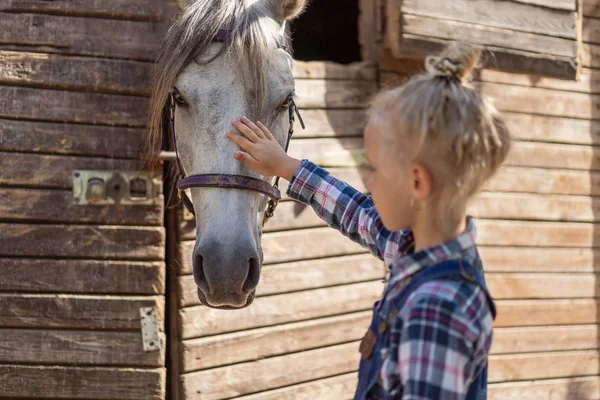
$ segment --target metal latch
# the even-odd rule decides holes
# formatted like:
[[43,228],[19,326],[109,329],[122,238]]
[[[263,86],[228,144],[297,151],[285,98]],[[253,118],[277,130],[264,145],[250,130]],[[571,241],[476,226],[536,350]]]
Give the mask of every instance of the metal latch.
[[158,320],[156,311],[154,307],[144,307],[140,308],[141,326],[143,349],[146,352],[158,350],[161,348],[161,344],[160,333],[157,320]]
[[81,205],[105,205],[116,204],[133,205],[137,204],[142,205],[153,205],[162,192],[162,183],[157,173],[150,171],[127,171],[105,170],[75,170],[73,173],[73,203]]

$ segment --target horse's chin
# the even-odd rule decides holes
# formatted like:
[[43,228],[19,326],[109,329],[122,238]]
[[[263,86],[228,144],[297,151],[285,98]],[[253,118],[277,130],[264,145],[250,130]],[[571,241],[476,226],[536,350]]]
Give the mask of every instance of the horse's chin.
[[256,290],[252,290],[248,295],[247,300],[245,304],[241,306],[232,306],[228,305],[216,306],[209,304],[205,295],[199,287],[197,291],[198,293],[198,298],[201,304],[207,307],[219,310],[240,310],[245,308],[249,306],[253,303],[255,296]]

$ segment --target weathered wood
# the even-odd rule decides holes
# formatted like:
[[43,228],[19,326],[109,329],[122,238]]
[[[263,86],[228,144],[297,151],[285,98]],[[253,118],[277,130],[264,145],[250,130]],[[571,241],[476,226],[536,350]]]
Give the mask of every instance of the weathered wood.
[[564,10],[575,11],[577,8],[576,0],[511,0],[520,3],[535,5],[550,8],[554,8],[560,10]]
[[163,196],[157,197],[153,205],[134,205],[80,206],[73,203],[73,192],[64,190],[9,189],[0,188],[0,213],[5,221],[23,222],[28,221],[38,221],[58,223],[85,223],[131,225],[162,225],[163,219]]
[[385,34],[383,26],[383,10],[386,0],[358,0],[359,11],[358,22],[358,41],[360,45],[361,55],[361,59],[376,62],[379,60],[381,51],[381,43]]
[[142,336],[139,332],[119,332],[76,330],[0,329],[0,362],[19,364],[23,363],[38,364],[63,364],[83,366],[88,365],[158,367],[163,366],[164,358],[164,334],[161,350],[147,352],[143,351]]
[[494,191],[531,193],[542,194],[587,195],[598,196],[600,193],[600,173],[581,170],[568,170],[515,167],[505,167],[500,169],[496,175],[483,187],[487,190]]
[[180,324],[183,339],[191,338],[285,323],[366,310],[370,309],[375,301],[379,298],[383,290],[383,282],[375,281],[306,291],[279,295],[260,297],[248,308],[232,313],[225,313],[203,306],[183,308],[180,312]]
[[66,257],[112,259],[162,260],[164,256],[164,245],[165,241],[164,228],[160,227],[127,227],[105,226],[63,225],[37,225],[2,223],[0,227],[0,256],[47,257]]
[[488,399],[493,400],[530,399],[549,399],[553,397],[563,400],[600,399],[600,377],[591,377],[560,379],[527,381],[521,382],[497,383],[488,386]]
[[582,66],[590,68],[600,68],[600,46],[591,44],[584,43],[581,48],[581,62]]
[[297,101],[298,107],[305,108],[363,108],[367,107],[371,96],[377,92],[377,85],[375,81],[345,80],[327,80],[307,79],[303,80],[297,79],[295,83],[298,96]]
[[295,78],[314,79],[342,79],[365,80],[375,80],[377,76],[376,64],[368,62],[359,62],[346,65],[325,61],[326,62],[314,61],[307,62],[298,60],[293,60],[293,74]]
[[221,335],[198,339],[186,340],[182,342],[182,360],[185,372],[217,367],[241,362],[258,360],[270,357],[358,340],[363,336],[370,323],[371,312],[367,311],[334,317],[294,323]]
[[[303,261],[292,263],[269,265],[264,267],[261,273],[261,280],[256,293],[260,296],[295,291],[374,280],[383,278],[385,274],[384,262],[369,254],[361,254],[354,256],[346,256],[324,259]],[[179,278],[179,289],[181,306],[183,307],[200,304],[197,295],[197,287],[192,275],[184,275]]]
[[329,378],[323,379],[286,387],[250,395],[238,397],[236,398],[240,400],[312,400],[316,399],[323,400],[330,400],[351,399],[354,395],[357,384],[357,373],[353,372]]
[[598,300],[594,299],[553,299],[551,300],[499,300],[497,305],[499,312],[494,324],[495,327],[541,326],[550,325],[563,325],[598,324]]
[[0,365],[0,386],[2,390],[0,397],[7,398],[24,398],[85,399],[94,398],[110,400],[163,400],[165,395],[165,388],[166,372],[164,368],[148,369],[85,367],[32,366],[14,365]]
[[[193,399],[212,400],[228,398],[301,382],[354,371],[358,364],[358,342],[340,345],[283,356],[225,367],[190,373],[183,375],[183,388],[185,399]],[[258,375],[262,379],[255,379]],[[284,375],[280,371],[285,371]]]
[[[509,1],[500,2],[491,0],[479,0],[475,1],[463,0],[457,0],[450,2],[440,2],[433,0],[402,0],[401,5],[402,12],[421,16],[448,19],[493,27],[511,29],[517,31],[574,39],[576,38],[576,12],[553,10],[532,5]],[[576,4],[571,0],[571,8]]]
[[346,150],[360,149],[364,147],[363,139],[361,138],[350,138],[332,139],[328,138],[320,139],[305,139],[295,140],[290,145],[288,152],[292,157],[301,158],[311,158],[315,159],[321,157],[326,157],[328,153],[333,153]]
[[[469,41],[477,44],[530,52],[573,58],[577,56],[577,45],[576,41],[553,36],[547,36],[519,31],[493,27],[486,24],[482,25],[414,15],[402,14],[402,34],[412,35],[424,37],[433,37],[439,39]],[[475,8],[464,4],[474,5],[482,3],[488,3],[488,1],[468,1],[462,0],[446,3],[437,3],[433,0],[417,1],[411,0],[407,2],[416,4],[420,7],[425,4],[430,8],[443,13],[446,4],[452,7],[458,4],[468,9]],[[498,9],[497,5],[502,4],[514,7],[511,3],[494,1],[492,6],[488,4],[490,14],[496,16]],[[403,47],[400,42],[399,48]],[[553,17],[552,21],[557,20]]]
[[[10,294],[0,293],[0,326],[7,328],[51,328],[68,329],[72,328],[85,329],[126,329],[140,331],[140,319],[139,308],[144,307],[155,307],[160,321],[164,321],[164,296],[113,296],[31,294]],[[162,324],[159,324],[162,331]]]
[[596,272],[600,271],[600,263],[596,262],[600,259],[600,250],[596,250],[588,248],[553,248],[531,247],[521,247],[517,249],[510,247],[493,247],[479,246],[478,248],[484,264],[484,268],[486,272],[534,272],[538,273],[551,272],[567,272],[571,273],[580,272]]
[[5,292],[17,291],[32,292],[79,293],[125,294],[165,294],[165,266],[163,262],[131,262],[107,261],[73,260],[4,258],[0,260],[0,268],[2,275],[0,282],[0,291]]
[[593,147],[587,146],[546,143],[520,142],[514,142],[504,165],[515,166],[522,166],[542,168],[559,168],[589,170],[600,170],[600,156]]
[[[486,61],[485,67],[519,73],[533,74],[571,80],[577,79],[581,66],[573,57],[555,56],[544,53],[539,53],[503,48],[505,47],[486,46],[486,51],[490,53]],[[439,53],[448,45],[449,40],[440,39],[403,33],[397,41],[399,45],[393,50],[393,54],[398,57],[417,57],[421,58],[426,55]]]
[[[600,44],[600,20],[593,18],[586,18],[583,20],[582,39],[585,43],[596,44]],[[586,1],[583,2],[586,3]]]
[[[591,120],[554,117],[543,116],[505,112],[503,116],[508,128],[510,131],[513,139],[523,140],[555,142],[569,144],[592,145],[600,145],[600,122]],[[600,80],[598,88],[600,89]]]
[[577,325],[571,326],[532,327],[520,328],[499,328],[494,330],[494,336],[492,345],[491,354],[523,353],[528,352],[562,351],[569,350],[585,350],[597,348],[599,330],[598,325]]
[[14,118],[33,119],[60,122],[72,122],[98,124],[134,126],[143,127],[146,122],[146,110],[148,102],[147,98],[143,97],[113,94],[92,93],[20,87],[0,86],[0,97],[4,99],[0,106],[0,117],[7,118]]
[[124,160],[104,158],[84,157],[74,157],[17,153],[1,153],[2,167],[0,171],[0,184],[5,185],[51,188],[56,189],[72,189],[73,179],[73,171],[78,169],[83,170],[129,170],[134,171],[143,169],[144,162],[132,160]]
[[498,355],[490,356],[489,361],[489,369],[488,382],[502,382],[520,380],[588,376],[589,375],[598,375],[600,372],[599,355],[597,350],[589,350],[587,351],[573,351],[542,353],[532,353],[509,355]]
[[3,24],[4,28],[0,33],[0,48],[7,50],[26,49],[30,51],[76,55],[82,55],[150,61],[154,60],[159,49],[162,39],[168,28],[168,21],[155,22],[86,18],[40,14],[18,13],[3,13]]
[[332,137],[355,136],[362,135],[366,122],[366,114],[364,110],[318,109],[310,109],[308,110],[301,110],[302,117],[306,125],[306,129],[302,129],[299,126],[295,128],[294,136],[290,147],[294,146],[297,138],[320,137]]
[[589,17],[600,18],[600,2],[597,0],[586,0],[584,1],[583,2],[583,6],[582,11],[584,16]]
[[81,90],[114,93],[121,93],[143,95],[149,95],[152,76],[152,64],[147,62],[106,59],[100,58],[67,56],[52,54],[0,51],[0,83],[8,85],[33,86],[72,90]]
[[6,0],[0,7],[0,11],[10,12],[55,14],[85,16],[153,21],[170,16],[177,12],[177,3],[173,1],[141,0],[134,2],[123,0],[112,1],[108,0],[55,0],[51,1],[43,0]]
[[2,135],[0,142],[0,150],[6,151],[47,153],[71,155],[82,155],[124,158],[141,158],[144,152],[144,130],[140,128],[132,128],[109,126],[101,126],[27,121],[17,120],[0,119],[0,131]]
[[580,273],[493,273],[486,276],[487,281],[491,291],[496,299],[521,299],[564,298],[594,298],[600,291],[600,281],[597,281],[597,274],[588,273],[584,274]]

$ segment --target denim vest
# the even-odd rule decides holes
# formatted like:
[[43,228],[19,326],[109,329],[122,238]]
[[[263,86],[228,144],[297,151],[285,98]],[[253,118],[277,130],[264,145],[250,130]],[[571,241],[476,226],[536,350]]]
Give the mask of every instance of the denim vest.
[[[411,293],[424,283],[435,280],[446,280],[465,281],[479,286],[485,294],[494,319],[496,315],[496,307],[487,289],[480,260],[478,260],[473,271],[471,271],[471,266],[463,260],[448,261],[426,268],[412,276],[407,286],[392,301],[388,309],[400,310]],[[361,359],[359,369],[359,381],[354,400],[366,400],[370,390],[375,386],[383,363],[381,352],[382,348],[387,347],[389,329],[384,329],[395,321],[389,316],[385,319],[380,316],[380,311],[377,310],[375,305],[370,329],[377,338],[377,342],[369,360]],[[465,400],[487,400],[487,364],[470,385],[467,395]],[[389,399],[379,395],[378,399]]]

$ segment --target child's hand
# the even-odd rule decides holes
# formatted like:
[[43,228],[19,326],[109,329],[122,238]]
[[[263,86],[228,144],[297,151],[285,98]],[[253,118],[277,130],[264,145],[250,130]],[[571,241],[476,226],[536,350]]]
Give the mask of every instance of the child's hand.
[[226,135],[241,147],[246,152],[240,151],[234,153],[233,157],[259,173],[266,176],[280,176],[289,181],[301,163],[300,161],[287,155],[284,150],[274,138],[270,131],[260,122],[254,123],[245,117],[241,117],[241,121],[232,121],[233,124],[244,136],[237,135],[229,130]]

